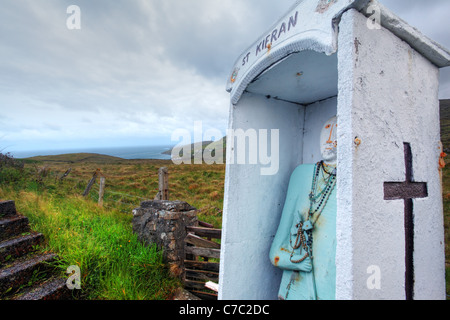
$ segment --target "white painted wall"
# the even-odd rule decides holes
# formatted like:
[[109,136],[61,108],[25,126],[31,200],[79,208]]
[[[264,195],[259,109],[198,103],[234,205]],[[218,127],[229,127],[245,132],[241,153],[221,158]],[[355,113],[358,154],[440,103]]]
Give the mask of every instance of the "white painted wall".
[[[336,294],[338,299],[404,299],[405,248],[404,231],[404,201],[385,201],[383,187],[385,181],[405,181],[404,142],[412,143],[414,181],[428,183],[429,198],[414,200],[415,228],[415,247],[414,258],[416,299],[445,299],[445,271],[443,215],[441,188],[438,168],[440,131],[439,127],[438,70],[435,66],[404,42],[385,29],[369,30],[366,26],[366,18],[353,9],[343,14],[340,25],[338,59],[339,63],[338,131],[338,176],[337,195],[338,201],[337,230],[337,287]],[[368,269],[373,264],[381,269],[381,289],[371,290],[367,287]],[[357,148],[354,142],[355,137],[361,138],[361,143]]]
[[[277,299],[281,275],[280,270],[273,267],[269,260],[269,250],[278,227],[285,200],[289,179],[295,168],[302,163],[312,163],[320,160],[319,140],[321,127],[325,121],[336,114],[336,97],[312,104],[307,107],[274,99],[269,99],[261,95],[246,93],[236,106],[231,106],[230,119],[230,129],[280,129],[280,165],[278,174],[273,176],[261,176],[260,171],[261,165],[247,165],[230,164],[231,159],[227,159],[222,245],[219,299]],[[227,156],[232,154],[231,150],[227,150]],[[227,147],[231,147],[231,143],[227,143]]]
[[[303,144],[303,132],[304,110],[303,106],[267,98],[263,96],[246,93],[236,106],[231,106],[230,119],[230,129],[280,129],[280,164],[278,174],[271,176],[264,176],[260,174],[260,165],[248,165],[231,164],[228,157],[226,172],[223,222],[222,249],[221,254],[219,299],[233,300],[246,299],[276,299],[282,272],[272,266],[269,260],[269,250],[278,226],[285,199],[290,176],[294,169],[301,163]],[[227,157],[231,156],[231,150],[227,150]],[[231,143],[227,142],[227,147],[231,149]]]

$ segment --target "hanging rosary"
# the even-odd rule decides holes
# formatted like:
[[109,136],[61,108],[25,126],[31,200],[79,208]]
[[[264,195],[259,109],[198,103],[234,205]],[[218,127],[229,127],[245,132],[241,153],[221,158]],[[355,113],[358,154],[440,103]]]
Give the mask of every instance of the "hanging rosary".
[[[301,222],[296,225],[297,230],[295,242],[293,244],[290,237],[290,243],[293,250],[290,257],[290,261],[297,264],[303,262],[308,257],[313,258],[312,248],[314,227],[321,214],[324,209],[329,198],[336,184],[336,179],[337,171],[335,167],[331,172],[327,171],[323,160],[317,163],[316,163],[312,182],[311,191],[309,195],[310,205],[306,222]],[[307,253],[300,259],[293,261],[294,251],[300,248],[302,248]],[[322,174],[325,187],[319,191],[319,177]]]

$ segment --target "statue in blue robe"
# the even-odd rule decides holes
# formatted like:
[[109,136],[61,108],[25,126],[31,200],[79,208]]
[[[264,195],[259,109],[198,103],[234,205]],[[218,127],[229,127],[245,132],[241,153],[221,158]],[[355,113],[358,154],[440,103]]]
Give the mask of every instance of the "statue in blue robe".
[[336,269],[335,264],[336,240],[336,174],[337,146],[336,133],[337,125],[335,116],[325,123],[322,129],[320,141],[321,153],[323,160],[315,164],[306,164],[298,166],[291,176],[280,223],[270,251],[270,259],[273,265],[283,270],[278,297],[283,300],[335,300]]

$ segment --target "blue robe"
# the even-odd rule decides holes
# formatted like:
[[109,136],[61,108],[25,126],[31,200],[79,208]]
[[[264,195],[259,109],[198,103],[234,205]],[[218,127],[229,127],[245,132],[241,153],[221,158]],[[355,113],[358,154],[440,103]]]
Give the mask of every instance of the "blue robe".
[[[336,242],[336,187],[335,187],[315,225],[313,232],[313,251],[312,268],[311,272],[301,271],[293,271],[284,269],[279,290],[279,299],[292,300],[335,300],[336,269],[335,264]],[[299,219],[306,222],[310,205],[309,194],[310,194],[315,165],[308,164],[297,167],[291,176],[288,191],[279,226],[270,251],[270,259],[273,265],[278,266],[281,259],[287,259],[286,250],[279,249],[287,246],[286,241],[289,233],[293,231]],[[305,270],[311,269],[311,265],[306,261],[300,263]],[[313,222],[317,216],[313,216]]]

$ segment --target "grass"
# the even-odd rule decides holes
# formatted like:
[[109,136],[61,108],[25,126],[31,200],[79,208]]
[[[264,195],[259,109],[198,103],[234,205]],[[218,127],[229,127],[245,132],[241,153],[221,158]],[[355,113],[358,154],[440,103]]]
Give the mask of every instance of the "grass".
[[[158,191],[158,169],[164,166],[169,168],[169,196],[171,200],[184,200],[199,210],[199,219],[212,224],[221,229],[225,169],[225,165],[174,165],[171,161],[159,160],[118,160],[114,157],[97,159],[93,156],[88,157],[90,161],[74,161],[69,158],[63,161],[58,157],[51,156],[44,162],[27,164],[26,167],[46,167],[49,172],[48,176],[44,178],[41,186],[35,188],[43,188],[52,193],[63,196],[68,195],[81,195],[94,172],[99,168],[106,178],[106,185],[104,199],[104,207],[111,210],[116,209],[124,213],[130,214],[134,208],[138,207],[141,201],[153,199]],[[98,202],[98,180],[87,198],[94,202]],[[70,168],[72,169],[68,177],[61,182],[57,180]]]
[[[449,296],[450,294],[450,167],[448,163],[447,166],[443,171],[443,194],[444,216],[445,238],[446,250],[445,248],[446,266],[446,291]],[[441,139],[445,152],[450,154],[450,99],[440,100],[440,108],[441,130]],[[449,162],[449,157],[447,157],[446,161]],[[450,300],[449,298],[446,299]]]
[[446,99],[448,100],[441,100],[440,103],[440,107],[441,129],[441,140],[446,151],[447,152],[449,152],[450,148],[450,99]]
[[[448,165],[443,171],[443,195],[444,217],[445,239],[445,249],[446,271],[446,291],[449,296],[450,294],[450,166]],[[449,298],[446,299],[450,300]]]
[[[154,198],[158,190],[158,169],[163,166],[169,167],[170,199],[186,201],[199,209],[199,219],[220,228],[222,215],[224,166],[174,166],[171,161],[145,160],[125,160],[112,157],[87,154],[79,154],[26,159],[24,168],[1,167],[0,177],[5,177],[4,181],[0,181],[0,199],[15,199],[18,210],[29,218],[32,229],[45,234],[46,242],[42,250],[55,252],[61,259],[58,264],[63,276],[69,266],[75,265],[80,268],[82,289],[77,295],[81,299],[130,300],[159,300],[170,299],[181,285],[178,279],[171,277],[167,266],[163,260],[163,253],[154,246],[148,247],[139,242],[136,235],[132,232],[132,210],[140,205],[141,201]],[[106,177],[106,188],[103,207],[98,206],[98,180],[86,199],[81,196],[89,180],[98,168]],[[70,167],[72,172],[63,180],[58,180]]]
[[78,196],[69,196],[63,199],[48,193],[38,193],[31,191],[21,191],[17,193],[9,188],[0,188],[0,198],[7,199],[16,199],[16,205],[19,211],[27,216],[33,229],[43,233],[47,241],[43,249],[57,253],[61,260],[57,263],[63,275],[69,266],[74,265],[80,267],[82,290],[77,294],[83,299],[131,300],[144,299],[168,299],[179,286],[178,280],[170,277],[167,269],[163,262],[162,253],[155,246],[147,247],[138,241],[136,236],[131,230],[131,216],[116,210],[110,210],[98,207],[95,203],[85,200]]

